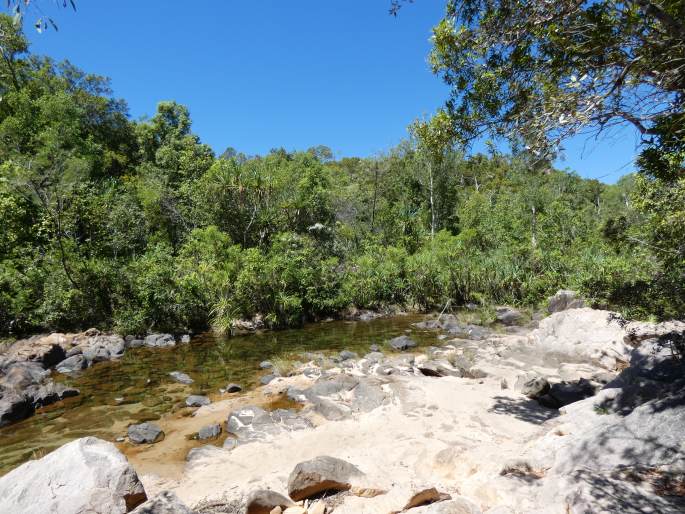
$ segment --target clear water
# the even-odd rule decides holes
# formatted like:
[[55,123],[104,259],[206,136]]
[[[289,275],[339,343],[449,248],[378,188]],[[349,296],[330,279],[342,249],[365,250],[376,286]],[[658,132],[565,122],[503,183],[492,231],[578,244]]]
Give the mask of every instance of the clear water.
[[[38,457],[71,440],[87,436],[95,436],[112,441],[125,434],[127,426],[132,423],[158,419],[164,414],[178,407],[188,394],[205,394],[216,397],[220,388],[231,382],[240,383],[246,391],[257,385],[261,375],[267,373],[258,367],[262,360],[296,357],[305,352],[318,351],[334,353],[344,349],[366,353],[372,343],[382,344],[391,338],[412,331],[411,336],[421,345],[436,344],[436,333],[412,330],[411,324],[424,318],[413,314],[364,322],[335,321],[308,325],[304,328],[231,337],[217,337],[212,334],[205,334],[193,339],[191,343],[168,349],[141,348],[128,350],[121,360],[96,364],[77,377],[66,377],[54,373],[54,378],[80,389],[80,395],[42,409],[29,419],[0,429],[0,475],[31,458]],[[177,370],[188,374],[195,380],[193,385],[176,384],[167,374]]]

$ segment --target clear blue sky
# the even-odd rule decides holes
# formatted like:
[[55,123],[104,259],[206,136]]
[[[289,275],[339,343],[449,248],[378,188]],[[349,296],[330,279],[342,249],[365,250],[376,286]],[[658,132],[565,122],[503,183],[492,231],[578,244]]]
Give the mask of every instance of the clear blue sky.
[[[352,0],[338,1],[312,0],[186,1],[176,0],[76,0],[78,12],[57,8],[52,0],[43,0],[40,4],[45,13],[55,18],[60,32],[49,31],[39,35],[28,24],[36,18],[35,12],[28,13],[26,30],[32,42],[32,52],[69,60],[86,71],[111,77],[115,96],[127,99],[133,119],[153,114],[158,101],[173,99],[190,107],[194,131],[220,154],[228,145],[248,154],[261,154],[276,146],[294,150],[323,144],[332,148],[336,156],[368,156],[386,150],[408,135],[406,128],[413,119],[432,113],[446,98],[447,88],[431,73],[426,62],[431,27],[441,18],[445,0],[419,0],[404,7],[396,19],[388,14],[389,0]],[[574,169],[584,176],[613,182],[632,169],[631,160],[635,153],[635,135],[627,128],[600,142],[579,139],[568,142],[565,161],[557,162],[558,167]]]

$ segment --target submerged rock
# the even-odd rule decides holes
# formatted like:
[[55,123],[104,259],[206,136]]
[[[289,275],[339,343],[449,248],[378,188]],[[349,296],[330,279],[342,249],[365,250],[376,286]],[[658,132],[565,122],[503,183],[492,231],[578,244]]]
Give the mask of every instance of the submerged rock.
[[139,424],[128,426],[128,436],[130,441],[136,444],[143,444],[147,443],[150,444],[158,442],[163,439],[165,434],[160,427],[152,423],[147,422]]
[[0,512],[23,514],[68,513],[123,514],[132,510],[147,499],[143,486],[134,470],[113,444],[93,437],[87,437],[70,442],[39,460],[27,462],[0,478]]
[[185,373],[178,371],[173,371],[168,374],[171,378],[177,382],[184,384],[189,385],[194,383],[193,379],[191,378]]
[[406,335],[402,335],[392,339],[388,343],[391,348],[397,351],[404,351],[417,346],[417,343]]

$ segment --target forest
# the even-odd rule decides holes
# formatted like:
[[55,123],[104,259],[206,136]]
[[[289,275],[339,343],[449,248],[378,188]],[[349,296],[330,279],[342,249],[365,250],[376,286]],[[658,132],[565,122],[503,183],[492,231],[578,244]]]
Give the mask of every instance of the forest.
[[132,121],[125,101],[114,96],[107,79],[29,52],[27,40],[9,16],[1,15],[0,109],[0,335],[15,337],[41,331],[84,329],[94,325],[124,334],[143,334],[150,331],[230,330],[236,320],[260,316],[269,328],[295,326],[360,309],[381,309],[391,306],[422,310],[440,310],[472,303],[486,307],[503,304],[534,308],[560,288],[576,289],[593,304],[640,318],[673,318],[685,312],[680,247],[684,199],[683,185],[668,189],[647,172],[628,175],[610,185],[559,169],[523,150],[507,156],[491,145],[484,154],[465,154],[454,146],[437,152],[422,142],[419,129],[387,153],[369,158],[335,158],[326,145],[295,152],[278,148],[265,155],[246,155],[230,147],[219,156],[193,132],[189,108],[172,101],[160,102],[153,117]]

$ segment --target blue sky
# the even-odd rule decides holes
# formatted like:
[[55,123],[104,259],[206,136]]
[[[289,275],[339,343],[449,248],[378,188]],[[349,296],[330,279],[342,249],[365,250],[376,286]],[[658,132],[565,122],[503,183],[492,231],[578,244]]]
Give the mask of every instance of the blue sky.
[[[332,148],[336,156],[369,156],[386,150],[407,136],[407,125],[416,118],[429,115],[446,100],[447,90],[438,77],[432,75],[426,62],[431,27],[441,18],[445,0],[419,0],[404,7],[396,19],[387,14],[390,0],[347,0],[338,2],[318,0],[253,0],[245,1],[119,0],[113,3],[99,0],[76,0],[78,12],[57,8],[52,0],[42,0],[41,7],[59,25],[59,32],[48,31],[40,35],[27,26],[33,52],[69,60],[86,71],[111,77],[115,96],[127,99],[133,119],[153,114],[158,101],[173,99],[190,107],[195,132],[218,152],[230,146],[248,154],[264,153],[275,146],[293,150],[324,144]],[[568,142],[565,160],[557,163],[558,167],[574,169],[582,175],[612,182],[633,169],[631,161],[635,154],[635,134],[625,128],[598,142],[581,138]],[[36,18],[36,12],[29,12],[27,24]]]

